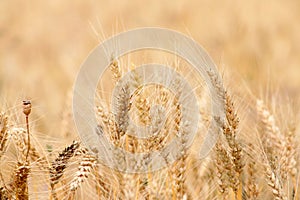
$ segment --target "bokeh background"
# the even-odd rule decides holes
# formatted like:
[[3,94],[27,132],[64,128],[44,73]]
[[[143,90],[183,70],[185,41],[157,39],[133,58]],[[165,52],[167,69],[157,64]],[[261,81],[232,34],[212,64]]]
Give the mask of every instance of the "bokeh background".
[[129,1],[63,0],[49,0],[45,1],[31,0],[0,0],[0,107],[12,110],[19,107],[23,98],[32,98],[34,105],[35,119],[39,121],[37,128],[46,129],[48,134],[54,135],[57,131],[57,126],[63,118],[62,112],[68,100],[68,96],[81,64],[92,49],[104,39],[116,33],[134,28],[152,26],[174,29],[191,36],[205,48],[214,60],[227,81],[234,87],[245,87],[256,95],[260,95],[261,91],[275,92],[281,96],[285,96],[289,99],[297,99],[300,91],[300,1],[296,0],[278,1],[262,1],[258,0],[246,1],[234,1],[200,0],[195,1],[173,0]]

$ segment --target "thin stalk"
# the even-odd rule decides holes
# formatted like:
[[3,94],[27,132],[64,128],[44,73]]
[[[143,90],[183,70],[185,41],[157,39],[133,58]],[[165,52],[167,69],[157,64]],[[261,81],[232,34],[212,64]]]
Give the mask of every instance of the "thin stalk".
[[29,119],[27,118],[29,118],[27,114],[26,116],[26,122],[27,132],[27,136],[28,146],[26,156],[26,162],[28,162],[28,157],[30,149],[30,139],[29,124]]

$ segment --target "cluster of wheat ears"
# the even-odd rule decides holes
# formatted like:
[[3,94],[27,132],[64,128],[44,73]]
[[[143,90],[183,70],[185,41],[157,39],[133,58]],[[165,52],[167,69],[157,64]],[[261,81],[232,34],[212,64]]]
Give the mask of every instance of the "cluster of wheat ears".
[[[34,111],[30,101],[23,101],[23,110],[25,126],[15,124],[9,113],[4,110],[0,113],[0,199],[133,199],[176,199],[180,200],[197,199],[234,199],[238,200],[247,199],[299,199],[300,193],[298,189],[299,173],[299,161],[296,124],[290,122],[288,127],[279,122],[279,118],[268,107],[263,100],[257,100],[253,109],[242,109],[239,113],[232,95],[227,91],[224,96],[226,115],[226,123],[220,127],[222,131],[214,148],[206,158],[201,160],[197,159],[197,153],[183,146],[181,150],[181,157],[161,170],[144,173],[134,174],[120,172],[103,165],[94,154],[79,141],[75,141],[61,149],[48,149],[36,139],[36,134],[30,122],[30,114]],[[119,112],[113,113],[105,106],[99,104],[96,109],[99,120],[99,130],[108,135],[114,145],[133,153],[155,151],[159,150],[175,137],[181,125],[181,105],[174,95],[167,90],[160,86],[144,88],[137,88],[134,105],[131,101],[133,97],[128,94],[126,85],[119,96],[118,103]],[[161,124],[159,112],[155,116],[149,112],[152,104],[162,105],[168,112],[164,126],[158,131],[153,127],[155,134],[144,140],[126,134],[130,112],[134,113],[140,124],[144,125],[151,124]],[[119,63],[113,60],[110,66],[110,70],[116,83],[122,76]],[[243,112],[251,112],[252,120],[248,126],[248,130],[244,129],[242,116],[246,116]],[[210,121],[204,110],[199,110],[203,117],[203,123],[207,126]],[[132,78],[133,87],[138,86],[140,77],[136,74]],[[148,99],[150,93],[154,93],[154,98]],[[200,146],[195,138],[194,146]],[[181,143],[185,143],[183,132]],[[123,161],[121,157],[120,166]]]

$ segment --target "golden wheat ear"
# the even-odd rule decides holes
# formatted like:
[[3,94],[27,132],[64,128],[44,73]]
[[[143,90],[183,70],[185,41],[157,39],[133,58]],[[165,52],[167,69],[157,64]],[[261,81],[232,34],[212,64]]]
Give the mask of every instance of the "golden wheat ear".
[[8,139],[8,117],[4,112],[0,112],[0,160],[1,158],[4,153],[6,149],[6,143]]
[[[228,192],[228,187],[231,187],[237,199],[242,199],[242,181],[241,177],[243,170],[244,165],[242,158],[242,147],[240,143],[237,138],[237,134],[239,125],[239,119],[236,112],[233,102],[231,98],[228,94],[228,92],[225,92],[225,103],[226,119],[225,123],[222,128],[223,128],[223,135],[220,139],[216,146],[216,166],[218,171],[217,175],[219,178],[219,185],[221,194],[227,196],[229,191]],[[227,144],[225,145],[221,144],[222,142]],[[225,141],[221,139],[225,137]]]
[[89,174],[90,176],[92,169],[93,171],[95,167],[97,162],[97,158],[90,154],[87,149],[83,148],[79,149],[76,154],[80,157],[80,159],[78,169],[75,174],[75,176],[72,181],[70,185],[70,190],[75,192],[81,185],[85,180],[89,178]]
[[[278,125],[276,115],[271,113],[271,112],[267,107],[262,100],[257,100],[257,104],[256,104],[258,119],[259,130],[261,135],[263,152],[263,166],[265,170],[265,174],[267,183],[273,194],[276,199],[287,199],[289,194],[293,198],[297,197],[297,183],[295,176],[298,170],[297,167],[297,154],[296,152],[297,140],[294,139],[295,135],[295,128],[289,128],[286,135],[284,133],[283,128]],[[291,179],[292,184],[289,183],[289,179]]]
[[28,178],[30,170],[28,163],[18,163],[16,166],[15,172],[14,174],[13,185],[15,196],[16,199],[21,200],[25,200],[29,199],[28,188]]
[[59,180],[63,175],[66,168],[69,160],[75,155],[75,151],[80,147],[79,142],[75,141],[73,141],[73,143],[65,148],[58,156],[52,164],[52,165],[50,168],[50,178],[51,184],[53,187],[57,184]]

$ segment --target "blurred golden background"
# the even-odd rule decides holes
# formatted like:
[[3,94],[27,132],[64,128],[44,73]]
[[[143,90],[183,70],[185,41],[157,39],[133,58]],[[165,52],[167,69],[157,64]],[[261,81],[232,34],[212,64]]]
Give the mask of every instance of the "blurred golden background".
[[290,99],[298,98],[300,90],[300,25],[300,1],[295,0],[281,1],[232,1],[205,0],[201,1],[158,0],[144,1],[97,1],[93,0],[83,1],[76,0],[70,1],[52,0],[44,1],[30,0],[26,1],[18,0],[0,0],[0,107],[11,108],[20,104],[24,98],[31,98],[35,107],[36,119],[42,122],[40,126],[47,128],[50,135],[57,131],[53,124],[58,124],[62,117],[61,113],[66,104],[67,94],[71,89],[81,64],[92,49],[104,39],[116,33],[134,28],[151,26],[174,29],[192,37],[206,49],[218,66],[221,72],[237,78],[233,81],[238,87],[246,83],[254,92],[273,84],[275,91],[285,95]]

